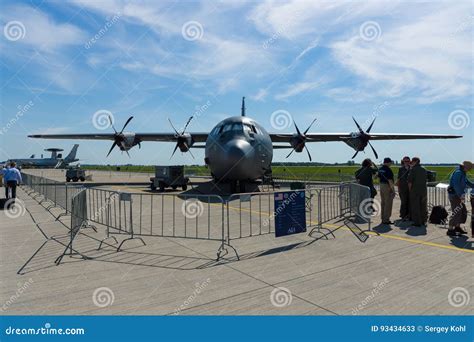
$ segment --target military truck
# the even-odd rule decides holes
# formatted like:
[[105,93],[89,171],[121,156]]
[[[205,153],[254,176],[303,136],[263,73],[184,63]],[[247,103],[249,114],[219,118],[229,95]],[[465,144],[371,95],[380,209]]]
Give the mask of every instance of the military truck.
[[189,182],[189,178],[184,176],[184,166],[155,166],[155,177],[150,178],[151,183],[150,188],[154,190],[158,189],[163,192],[166,188],[171,187],[174,191],[179,187],[181,187],[183,191],[187,190],[187,186]]
[[68,168],[66,172],[66,181],[68,182],[72,181],[74,182],[78,182],[79,180],[82,182],[84,182],[86,178],[85,171],[85,170],[78,168]]

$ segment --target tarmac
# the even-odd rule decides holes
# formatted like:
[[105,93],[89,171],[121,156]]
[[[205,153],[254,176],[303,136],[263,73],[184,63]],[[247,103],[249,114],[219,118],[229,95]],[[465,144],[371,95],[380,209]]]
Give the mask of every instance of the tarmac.
[[[234,241],[242,260],[215,261],[219,242],[176,238],[144,237],[147,245],[132,240],[118,253],[112,244],[98,250],[99,241],[106,236],[104,226],[97,225],[98,231],[86,229],[75,239],[75,248],[91,259],[85,260],[78,255],[66,256],[58,267],[53,262],[62,253],[69,238],[70,216],[56,217],[64,210],[51,208],[19,189],[18,197],[24,205],[18,213],[3,209],[0,213],[1,251],[1,275],[0,306],[4,315],[200,315],[470,315],[474,312],[474,267],[473,237],[469,236],[451,238],[447,236],[445,227],[429,224],[426,229],[399,222],[391,226],[379,225],[379,217],[373,217],[373,227],[380,235],[371,232],[367,241],[362,243],[347,229],[338,229],[332,238],[315,240],[305,233],[279,239],[270,234]],[[127,181],[145,182],[151,175],[93,172],[93,181],[116,181],[123,190]],[[32,170],[52,179],[62,180],[60,170]],[[44,245],[20,275],[16,273],[43,243]],[[396,199],[392,221],[396,219],[399,204]],[[335,221],[324,226],[331,230],[338,226]],[[134,186],[128,190],[147,192]]]

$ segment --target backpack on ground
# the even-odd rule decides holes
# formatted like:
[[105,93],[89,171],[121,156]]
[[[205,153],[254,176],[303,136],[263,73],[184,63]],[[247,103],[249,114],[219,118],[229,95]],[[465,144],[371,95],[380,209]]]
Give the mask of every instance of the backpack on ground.
[[431,216],[430,214],[429,222],[433,224],[445,224],[448,217],[448,213],[446,209],[442,206],[434,206],[432,209]]

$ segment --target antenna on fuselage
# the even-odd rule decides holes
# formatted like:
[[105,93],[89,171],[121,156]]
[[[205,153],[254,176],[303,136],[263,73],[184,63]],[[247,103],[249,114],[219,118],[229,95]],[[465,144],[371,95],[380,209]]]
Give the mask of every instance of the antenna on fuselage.
[[245,103],[245,97],[243,97],[242,100],[241,115],[241,116],[245,116],[245,110],[246,112]]

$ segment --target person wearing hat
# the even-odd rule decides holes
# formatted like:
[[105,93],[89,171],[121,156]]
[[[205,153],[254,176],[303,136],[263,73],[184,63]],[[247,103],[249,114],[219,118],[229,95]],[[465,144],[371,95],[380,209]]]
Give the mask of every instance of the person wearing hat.
[[393,200],[395,196],[394,177],[393,171],[390,168],[393,162],[389,157],[384,158],[383,165],[379,168],[378,173],[380,184],[381,208],[381,212],[382,224],[393,224],[390,220],[391,214],[392,214]]
[[474,188],[474,183],[467,178],[467,172],[473,169],[473,163],[469,161],[465,161],[457,167],[455,171],[451,174],[449,184],[448,191],[452,214],[449,220],[447,235],[454,236],[461,234],[466,234],[468,233],[461,228],[461,224],[465,222],[465,218],[467,218],[467,209],[465,203],[464,204],[466,191],[467,187]]
[[426,224],[428,216],[427,199],[427,170],[421,166],[421,160],[417,157],[413,157],[411,164],[411,170],[409,174],[408,179],[410,194],[410,208],[411,220],[413,221],[413,225],[418,227]]
[[400,218],[404,221],[410,220],[409,195],[408,177],[410,170],[411,166],[411,162],[410,157],[406,156],[401,160],[401,165],[398,171],[397,182],[399,196],[401,201],[400,210]]

